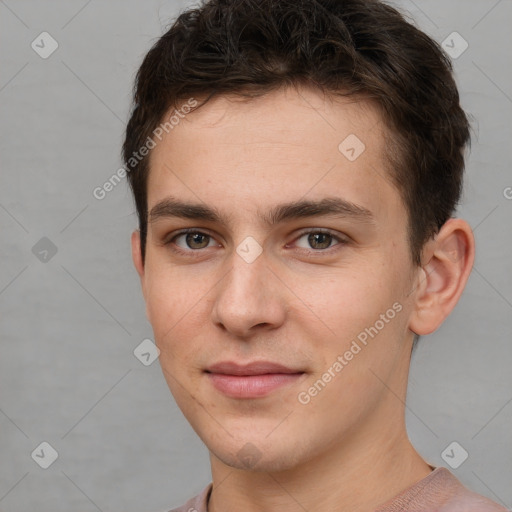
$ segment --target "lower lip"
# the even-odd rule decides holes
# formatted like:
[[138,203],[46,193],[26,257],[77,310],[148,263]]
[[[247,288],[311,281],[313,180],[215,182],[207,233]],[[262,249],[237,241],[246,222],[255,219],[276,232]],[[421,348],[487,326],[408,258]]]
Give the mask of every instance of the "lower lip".
[[263,397],[275,390],[282,387],[295,382],[303,375],[303,373],[285,374],[267,374],[247,376],[231,375],[212,373],[207,373],[214,387],[221,392],[226,395],[233,398],[254,398]]

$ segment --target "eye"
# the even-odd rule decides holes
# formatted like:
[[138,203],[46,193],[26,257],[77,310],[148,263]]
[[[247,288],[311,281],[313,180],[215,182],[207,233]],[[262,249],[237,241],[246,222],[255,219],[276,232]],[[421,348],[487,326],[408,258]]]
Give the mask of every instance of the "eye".
[[197,250],[202,249],[216,245],[215,241],[210,235],[200,232],[184,232],[177,235],[170,241],[176,244],[180,249],[187,250]]
[[328,249],[335,245],[343,243],[342,239],[329,232],[319,231],[311,231],[302,234],[296,241],[296,245],[301,248],[308,249],[319,250],[323,250]]

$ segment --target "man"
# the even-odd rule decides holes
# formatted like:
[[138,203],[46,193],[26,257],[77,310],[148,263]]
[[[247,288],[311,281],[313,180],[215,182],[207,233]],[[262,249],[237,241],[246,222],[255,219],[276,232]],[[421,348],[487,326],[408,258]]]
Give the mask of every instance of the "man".
[[446,468],[434,468],[417,453],[406,434],[404,408],[411,351],[415,337],[432,333],[455,307],[469,276],[474,258],[474,240],[467,222],[452,217],[460,192],[469,129],[447,59],[432,40],[404,20],[398,12],[381,2],[366,0],[212,0],[183,13],[146,56],[137,76],[134,107],[122,149],[139,215],[139,230],[132,234],[133,259],[140,278],[165,378],[181,410],[209,450],[213,482],[179,511],[408,511],[504,511],[502,507],[466,489]]

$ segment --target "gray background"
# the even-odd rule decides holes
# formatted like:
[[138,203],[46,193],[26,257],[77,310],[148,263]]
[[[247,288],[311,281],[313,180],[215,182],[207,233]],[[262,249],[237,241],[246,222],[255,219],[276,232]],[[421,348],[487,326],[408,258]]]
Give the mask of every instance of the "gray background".
[[[1,117],[0,258],[1,346],[0,369],[0,508],[1,512],[119,511],[132,512],[168,510],[196,494],[210,481],[207,452],[180,413],[167,388],[157,362],[145,367],[132,353],[142,340],[152,336],[130,255],[129,236],[136,223],[132,202],[125,181],[99,201],[91,193],[121,167],[119,155],[134,74],[146,51],[177,12],[190,3],[174,1],[70,1],[0,0],[1,67],[0,86]],[[464,107],[474,118],[474,145],[468,161],[465,195],[460,213],[473,226],[478,244],[476,264],[466,292],[450,319],[434,334],[422,339],[413,359],[406,419],[413,444],[431,464],[447,466],[440,453],[455,440],[470,454],[467,460],[454,472],[468,487],[512,508],[512,371],[512,288],[511,255],[512,181],[510,148],[512,100],[511,96],[512,4],[511,0],[403,1],[395,4],[407,10],[420,27],[440,42],[457,30],[470,45],[454,62]],[[42,59],[30,46],[42,31],[48,31],[60,46],[48,59]],[[45,471],[30,456],[43,440],[58,451],[58,459]],[[46,240],[32,249],[44,236],[58,249],[54,256]]]

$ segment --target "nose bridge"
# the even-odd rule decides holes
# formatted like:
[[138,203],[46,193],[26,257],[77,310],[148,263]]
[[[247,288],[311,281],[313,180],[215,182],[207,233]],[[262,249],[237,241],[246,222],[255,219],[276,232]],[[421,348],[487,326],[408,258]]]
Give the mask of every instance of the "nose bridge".
[[219,298],[234,311],[238,310],[242,312],[249,309],[255,312],[260,308],[263,303],[263,296],[265,293],[265,276],[268,284],[268,269],[267,269],[264,255],[260,255],[255,261],[248,262],[237,253],[232,255],[231,264],[231,269],[222,288],[222,296]]
[[[230,270],[226,275],[218,289],[212,312],[214,322],[237,335],[247,335],[252,327],[263,324],[276,327],[284,319],[284,308],[281,302],[281,297],[273,282],[274,278],[268,267],[265,255],[261,252],[255,257],[254,249],[248,244],[241,243],[237,251],[233,253],[230,263]],[[250,259],[246,256],[250,254]]]

